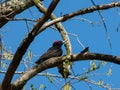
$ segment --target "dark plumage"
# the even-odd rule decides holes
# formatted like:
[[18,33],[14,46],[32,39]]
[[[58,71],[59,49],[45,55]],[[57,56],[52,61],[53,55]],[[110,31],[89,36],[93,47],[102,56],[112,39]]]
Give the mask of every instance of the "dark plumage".
[[[38,59],[39,60],[34,63],[39,64],[48,59],[53,57],[57,57],[61,56],[63,51],[62,50],[61,48],[63,44],[63,42],[59,40],[58,40],[54,42],[52,46],[53,47],[51,47]],[[57,66],[58,68],[59,73],[64,77],[62,78],[67,78],[71,73],[70,72],[69,65],[63,65],[64,62],[62,63]]]
[[47,50],[48,51],[44,53],[44,54],[38,59],[39,60],[34,63],[38,64],[48,59],[53,57],[57,57],[62,55],[62,49],[61,48],[63,44],[63,42],[59,40],[58,40],[54,42],[52,46],[53,47],[51,47]]

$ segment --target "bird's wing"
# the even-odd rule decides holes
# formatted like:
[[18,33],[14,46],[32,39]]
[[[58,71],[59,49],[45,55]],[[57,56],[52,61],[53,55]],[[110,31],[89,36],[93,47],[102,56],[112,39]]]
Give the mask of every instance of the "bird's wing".
[[46,53],[45,53],[39,58],[43,59],[47,59],[53,57],[61,56],[62,52],[61,54],[61,48],[57,49],[54,47],[52,47],[48,49]]
[[[59,49],[56,47],[52,47],[48,49],[38,60],[38,61],[35,62],[38,63],[45,61],[45,60],[50,58],[53,57],[61,56],[62,55],[62,51],[60,47]],[[57,48],[57,49],[56,50],[56,48]]]

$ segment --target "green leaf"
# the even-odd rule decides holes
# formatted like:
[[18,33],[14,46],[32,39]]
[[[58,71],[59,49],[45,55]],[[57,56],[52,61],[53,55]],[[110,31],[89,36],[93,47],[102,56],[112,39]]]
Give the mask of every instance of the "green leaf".
[[68,83],[66,83],[63,88],[63,90],[71,90],[71,85]]
[[46,88],[44,84],[40,84],[40,85],[39,89],[42,90],[42,89],[45,90],[45,88]]
[[7,68],[7,63],[5,61],[3,64],[3,68],[7,69],[5,68]]
[[91,61],[90,59],[90,65],[94,64],[93,63],[92,59]]
[[28,57],[31,62],[32,58],[33,55],[30,49],[28,52]]
[[71,60],[70,62],[67,55],[65,58],[65,61],[63,63],[63,77],[66,78],[70,75],[71,71],[71,67],[72,63]]
[[5,50],[3,54],[3,58],[7,59],[8,60],[12,60],[13,56],[11,51],[7,51]]
[[102,86],[104,82],[101,80],[98,82],[99,87],[100,86]]
[[92,71],[96,70],[97,66],[96,67],[96,63],[93,63],[91,68],[91,72]]
[[108,63],[106,61],[102,61],[102,66],[104,66]]
[[100,69],[100,63],[96,68],[96,69]]
[[107,72],[107,74],[109,77],[112,73],[112,65]]
[[80,81],[87,79],[88,79],[88,75],[83,76],[85,77],[80,77],[79,80]]
[[48,77],[48,81],[49,79],[50,83],[54,83],[53,82],[54,79],[50,77]]

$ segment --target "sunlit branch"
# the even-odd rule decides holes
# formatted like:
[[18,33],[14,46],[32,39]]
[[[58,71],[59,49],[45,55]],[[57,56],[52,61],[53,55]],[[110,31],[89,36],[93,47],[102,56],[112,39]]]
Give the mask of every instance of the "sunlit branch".
[[[34,66],[27,71],[16,80],[12,85],[16,87],[24,86],[27,81],[31,78],[38,74],[38,73],[43,71],[49,68],[52,68],[57,66],[65,60],[66,56],[60,56],[62,57],[57,57],[51,58],[43,62],[38,65]],[[94,53],[84,52],[86,53],[82,53],[70,55],[70,56],[71,57],[67,58],[73,62],[79,61],[92,60],[99,60],[103,61],[112,62],[118,64],[120,64],[120,57],[115,56],[111,55],[104,54]]]
[[[31,43],[37,35],[36,34],[38,30],[49,18],[52,12],[55,8],[57,5],[59,1],[60,0],[53,0],[49,7],[48,8],[47,12],[42,16],[42,17],[36,24],[28,35],[27,37],[26,35],[26,37],[20,45],[17,50],[9,67],[5,76],[3,80],[2,87],[4,90],[9,90],[11,88],[10,84],[15,71],[17,68],[21,60],[27,49]],[[21,89],[23,87],[22,85]]]
[[44,29],[54,24],[59,22],[63,22],[76,16],[86,14],[91,13],[98,10],[104,10],[109,9],[115,7],[120,7],[120,2],[113,2],[113,3],[101,5],[91,7],[82,9],[79,10],[68,14],[63,15],[63,16],[53,20],[49,22],[45,23],[39,31],[40,32]]

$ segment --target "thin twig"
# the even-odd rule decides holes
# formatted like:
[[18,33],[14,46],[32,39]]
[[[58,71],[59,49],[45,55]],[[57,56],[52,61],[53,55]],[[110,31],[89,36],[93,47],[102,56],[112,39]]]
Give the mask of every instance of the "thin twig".
[[113,3],[101,5],[91,7],[78,10],[78,11],[67,14],[63,15],[63,16],[53,20],[49,22],[47,22],[40,28],[42,29],[39,29],[38,33],[42,32],[44,29],[54,24],[59,22],[63,22],[76,16],[86,14],[99,10],[104,10],[109,9],[115,7],[120,7],[120,2],[113,2]]
[[[109,44],[111,49],[112,49],[112,46],[109,34],[108,35],[108,30],[107,26],[105,22],[105,20],[101,12],[99,11],[101,10],[97,10],[100,17],[103,23],[105,30],[108,41]],[[91,0],[92,4],[95,6],[97,6],[93,0]]]
[[6,18],[7,20],[12,21],[26,21],[37,22],[37,20],[25,18]]
[[80,40],[77,34],[69,33],[68,34],[73,36],[77,38],[76,39],[82,48],[85,49],[85,47],[81,41]]
[[87,22],[93,25],[93,24],[97,24],[98,26],[98,22],[94,22],[90,20],[83,18],[70,18],[73,20],[80,20],[86,22]]

